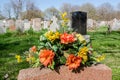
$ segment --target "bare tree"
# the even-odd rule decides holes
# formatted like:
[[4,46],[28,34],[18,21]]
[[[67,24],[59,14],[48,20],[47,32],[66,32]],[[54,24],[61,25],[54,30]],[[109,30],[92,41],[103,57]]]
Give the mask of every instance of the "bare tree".
[[12,13],[12,7],[10,3],[6,3],[5,5],[4,3],[4,15],[9,19],[11,19]]
[[80,11],[80,6],[76,5],[75,5],[73,6],[72,7],[72,12],[75,11]]
[[2,14],[1,9],[0,7],[0,20],[5,18]]
[[26,3],[26,11],[30,10],[34,10],[37,9],[37,8],[34,2],[31,1],[33,0],[27,0]]
[[56,16],[56,17],[60,18],[59,11],[54,7],[50,7],[52,8],[47,8],[44,12],[44,18],[46,18],[50,19],[52,16]]
[[115,17],[119,19],[120,19],[120,3],[117,4],[117,9],[115,13]]
[[118,3],[117,6],[118,11],[120,11],[120,3]]
[[33,18],[41,18],[43,14],[42,15],[42,11],[38,8],[37,7],[34,2],[30,1],[32,0],[27,0],[29,1],[26,1],[26,10],[27,11],[23,12],[22,17],[22,19],[27,19],[31,20]]
[[67,17],[70,18],[71,14],[70,14],[72,11],[72,5],[67,3],[64,3],[61,7],[61,9],[60,7],[61,12],[67,12]]
[[96,14],[98,14],[100,19],[103,20],[109,20],[113,18],[113,14],[114,10],[113,6],[109,3],[103,3],[103,4],[99,6],[97,11],[98,13]]
[[87,12],[88,16],[88,18],[95,19],[96,19],[96,9],[93,4],[90,3],[86,3],[84,4],[80,7],[80,11],[82,11]]
[[14,12],[15,18],[17,19],[21,17],[21,14],[23,9],[23,5],[25,0],[11,0],[10,3],[11,1],[12,8]]

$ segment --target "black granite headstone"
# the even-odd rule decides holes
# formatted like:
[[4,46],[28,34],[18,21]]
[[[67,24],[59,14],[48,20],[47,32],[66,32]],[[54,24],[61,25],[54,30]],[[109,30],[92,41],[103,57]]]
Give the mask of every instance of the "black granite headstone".
[[87,31],[86,22],[87,24],[87,13],[85,12],[78,11],[70,13],[72,14],[71,17],[72,21],[71,19],[72,23],[71,25],[73,29],[73,30],[83,35],[86,35]]

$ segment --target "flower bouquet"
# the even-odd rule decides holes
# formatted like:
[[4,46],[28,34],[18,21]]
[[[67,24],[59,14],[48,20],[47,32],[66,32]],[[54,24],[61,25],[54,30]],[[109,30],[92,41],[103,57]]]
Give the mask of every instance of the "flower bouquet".
[[74,32],[66,26],[67,20],[67,18],[65,18],[66,14],[65,12],[62,16],[63,22],[61,25],[62,27],[59,29],[55,31],[51,31],[47,29],[45,29],[41,30],[40,38],[38,46],[34,46],[29,49],[30,50],[25,52],[26,58],[26,60],[30,63],[32,67],[46,67],[52,69],[54,69],[59,66],[64,65],[69,66],[67,67],[71,70],[76,70],[78,67],[83,66],[88,66],[92,64],[96,63],[104,59],[104,55],[101,55],[95,52],[92,48],[90,44],[90,42],[86,42],[85,38],[80,34],[75,32]]

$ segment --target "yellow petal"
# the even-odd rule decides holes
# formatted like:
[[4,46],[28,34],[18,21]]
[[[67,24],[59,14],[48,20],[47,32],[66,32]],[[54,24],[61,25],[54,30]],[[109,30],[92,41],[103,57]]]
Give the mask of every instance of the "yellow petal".
[[97,62],[99,62],[105,59],[105,54],[102,55],[98,57],[97,56],[97,60],[96,58]]
[[88,59],[88,57],[87,56],[83,56],[83,60],[86,62]]
[[62,19],[64,19],[67,14],[67,12],[64,12],[62,15]]
[[86,40],[85,39],[81,34],[76,34],[77,38],[82,42]]
[[29,63],[30,59],[31,58],[26,58],[26,62],[27,60]]

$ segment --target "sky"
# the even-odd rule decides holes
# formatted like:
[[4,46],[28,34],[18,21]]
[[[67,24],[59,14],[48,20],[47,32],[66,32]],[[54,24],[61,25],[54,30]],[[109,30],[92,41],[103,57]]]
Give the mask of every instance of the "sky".
[[[50,7],[54,7],[58,9],[60,9],[60,7],[61,7],[63,3],[68,3],[72,5],[79,5],[79,6],[84,4],[87,3],[91,3],[95,6],[97,7],[98,6],[104,3],[108,2],[116,8],[118,4],[119,2],[120,4],[120,0],[31,0],[43,11],[48,8]],[[1,7],[2,9],[4,4],[9,2],[11,0],[1,0],[0,5],[0,9],[1,11]]]

